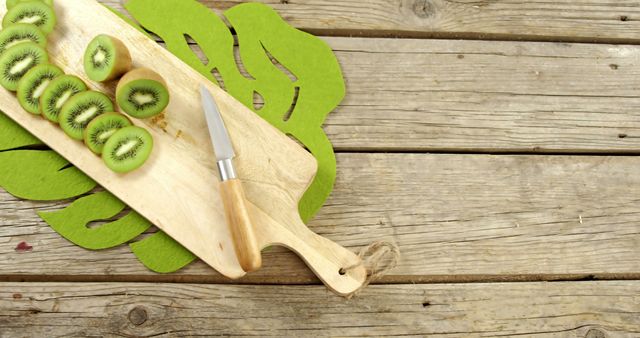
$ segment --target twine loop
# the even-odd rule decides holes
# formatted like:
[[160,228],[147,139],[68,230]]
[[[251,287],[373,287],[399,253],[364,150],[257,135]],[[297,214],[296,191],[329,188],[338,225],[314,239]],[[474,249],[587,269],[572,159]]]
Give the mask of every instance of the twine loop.
[[349,271],[363,266],[366,271],[366,278],[363,284],[356,290],[346,296],[346,298],[350,299],[357,295],[371,283],[379,279],[396,267],[400,258],[400,252],[398,247],[393,243],[385,241],[377,241],[362,249],[358,255],[361,260],[357,263],[340,269],[340,275],[346,274]]

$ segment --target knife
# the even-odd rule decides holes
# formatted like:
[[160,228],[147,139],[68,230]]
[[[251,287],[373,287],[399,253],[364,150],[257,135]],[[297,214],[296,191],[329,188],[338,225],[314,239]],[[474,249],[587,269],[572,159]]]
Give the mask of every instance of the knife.
[[233,164],[233,160],[236,156],[227,130],[215,100],[207,88],[201,84],[201,95],[203,107],[216,156],[221,181],[220,186],[220,191],[225,211],[225,217],[231,233],[235,249],[240,265],[245,272],[251,272],[261,267],[262,261],[254,230],[246,205],[247,203],[241,180],[237,176]]

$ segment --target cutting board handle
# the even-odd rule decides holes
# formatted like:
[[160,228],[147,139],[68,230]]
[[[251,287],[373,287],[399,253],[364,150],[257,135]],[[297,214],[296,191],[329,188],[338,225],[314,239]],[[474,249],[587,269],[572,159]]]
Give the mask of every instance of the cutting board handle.
[[260,222],[255,224],[257,232],[260,248],[276,245],[284,246],[296,253],[323,282],[328,287],[339,295],[348,296],[362,287],[367,277],[367,272],[358,255],[334,242],[311,231],[302,221],[297,214],[290,217],[286,220],[286,227],[274,220],[254,205],[250,203],[251,212],[260,215],[252,218]]

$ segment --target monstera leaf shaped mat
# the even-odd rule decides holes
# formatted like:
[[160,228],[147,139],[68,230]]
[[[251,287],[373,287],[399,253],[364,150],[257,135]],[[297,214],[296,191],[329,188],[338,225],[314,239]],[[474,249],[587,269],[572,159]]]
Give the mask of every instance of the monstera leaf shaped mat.
[[[238,48],[231,29],[216,13],[194,0],[130,0],[125,2],[125,7],[131,16],[145,29],[159,36],[166,44],[166,48],[182,60],[217,84],[277,128],[301,142],[317,159],[319,167],[317,176],[300,202],[299,211],[303,220],[307,221],[320,209],[332,190],[336,175],[336,161],[332,146],[322,128],[327,115],[341,102],[345,94],[345,85],[339,65],[331,49],[320,39],[291,27],[270,7],[256,3],[239,4],[223,13],[237,35]],[[174,272],[191,263],[196,257],[160,230],[138,241],[137,239],[153,225],[106,191],[96,191],[96,183],[0,112],[0,186],[16,197],[40,201],[76,199],[62,211],[38,212],[39,216],[66,239],[86,249],[97,250],[109,248],[128,243],[132,251],[145,266],[154,271],[163,273]],[[87,227],[91,222],[110,220],[97,227]],[[122,18],[131,24],[138,25],[127,18]]]

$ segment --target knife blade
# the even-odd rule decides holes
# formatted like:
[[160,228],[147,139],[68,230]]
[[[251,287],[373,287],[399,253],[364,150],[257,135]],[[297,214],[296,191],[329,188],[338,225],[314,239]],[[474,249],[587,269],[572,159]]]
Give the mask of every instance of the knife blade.
[[234,248],[240,264],[245,272],[250,272],[259,269],[262,261],[253,226],[246,206],[247,202],[241,180],[237,176],[233,162],[236,155],[228,132],[215,99],[205,86],[201,85],[200,89],[201,93],[202,104],[215,153],[221,181],[220,186],[220,191],[225,211],[225,216],[234,244]]

